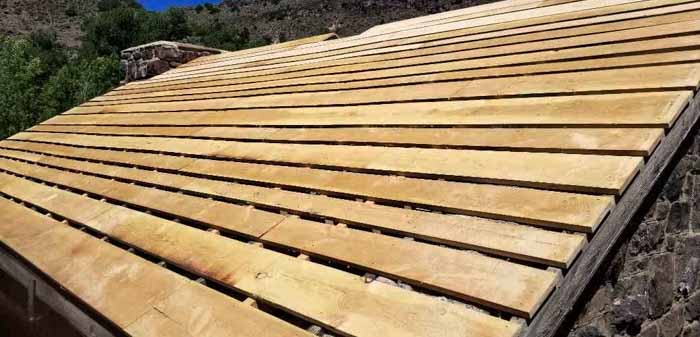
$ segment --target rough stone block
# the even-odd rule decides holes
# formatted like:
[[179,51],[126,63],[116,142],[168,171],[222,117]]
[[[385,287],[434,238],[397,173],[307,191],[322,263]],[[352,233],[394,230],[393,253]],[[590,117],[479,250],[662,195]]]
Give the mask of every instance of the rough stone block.
[[697,321],[684,327],[682,335],[682,337],[700,337],[700,322]]
[[573,335],[573,336],[578,337],[603,337],[605,336],[597,327],[593,326],[586,326],[576,330]]
[[681,232],[688,231],[689,227],[689,219],[690,209],[689,205],[687,201],[682,200],[673,203],[670,210],[667,222],[666,228],[666,232],[670,234],[677,234]]
[[613,327],[617,333],[627,333],[631,335],[636,335],[640,332],[642,324],[648,315],[648,310],[638,297],[628,297],[622,300],[616,300],[613,303],[611,322]]
[[700,291],[696,292],[696,293],[689,297],[687,302],[685,305],[685,317],[686,321],[700,320]]
[[697,290],[700,276],[700,258],[694,257],[684,257],[685,263],[679,266],[681,269],[677,278],[677,283],[678,293],[682,296],[687,297],[691,293]]
[[166,61],[159,59],[155,59],[147,61],[146,61],[148,66],[147,75],[149,77],[164,73],[170,69],[169,63]]
[[194,45],[162,41],[123,50],[120,55],[122,60],[127,63],[127,67],[123,67],[127,76],[126,81],[142,80],[162,73],[172,68],[192,60],[206,53],[207,55],[219,52],[217,50]]
[[660,336],[663,337],[675,337],[679,336],[683,328],[684,324],[684,320],[682,310],[680,306],[675,307],[665,315],[658,321]]
[[671,204],[668,200],[660,200],[656,202],[655,209],[655,216],[656,220],[660,220],[659,221],[667,219],[670,210]]
[[650,279],[649,294],[650,314],[652,318],[656,318],[660,317],[671,308],[674,298],[674,256],[670,254],[656,256],[650,260]]
[[696,164],[689,156],[686,156],[681,159],[673,170],[665,184],[663,188],[662,194],[666,197],[666,199],[672,202],[680,199],[682,187],[684,183],[686,174],[688,174],[689,170]]
[[633,235],[629,243],[628,252],[631,256],[637,256],[641,254],[653,252],[664,239],[664,222],[653,220],[644,220],[639,226],[637,230]]
[[654,323],[653,323],[644,327],[638,336],[641,337],[658,337],[659,335],[659,331],[658,326]]

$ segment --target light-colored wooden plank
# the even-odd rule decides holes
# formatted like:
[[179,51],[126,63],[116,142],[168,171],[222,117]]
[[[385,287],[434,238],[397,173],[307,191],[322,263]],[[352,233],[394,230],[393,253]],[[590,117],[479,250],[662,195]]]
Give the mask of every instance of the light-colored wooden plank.
[[142,113],[89,115],[59,115],[49,120],[44,124],[163,125],[201,125],[296,126],[359,126],[380,125],[407,126],[411,125],[450,126],[517,126],[521,125],[534,126],[618,126],[670,127],[691,95],[691,91],[677,92],[668,92],[592,95],[539,98],[486,99],[482,100],[442,102],[421,102],[359,106],[247,109],[225,110],[236,106],[223,104],[217,106],[220,110],[187,111],[186,103],[149,105],[152,112]]
[[[263,55],[256,57],[245,58],[217,63],[221,66],[250,63],[273,59],[277,62],[284,58],[288,61],[294,57],[308,58],[308,55],[316,54],[331,49],[336,49],[343,48],[376,42],[420,36],[436,33],[452,31],[467,28],[518,20],[523,17],[522,13],[515,12],[491,16],[464,22],[458,22],[450,23],[429,27],[415,31],[409,31],[393,33],[370,37],[365,37],[359,36],[354,39],[346,39],[331,41],[321,46],[301,49],[267,55]],[[636,2],[636,0],[586,0],[582,1],[553,6],[534,9],[529,11],[531,18],[550,16],[566,13],[570,14],[582,10],[611,6]],[[195,66],[188,68],[188,71],[192,71],[206,66]]]
[[[534,1],[520,0],[504,0],[491,3],[468,7],[460,9],[437,13],[424,16],[405,19],[383,24],[377,25],[365,31],[360,35],[375,35],[380,32],[383,33],[395,29],[394,27],[400,27],[447,18],[463,15],[475,14],[528,4]],[[536,1],[539,3],[547,3],[544,1]]]
[[[355,336],[375,336],[380,333],[387,336],[439,336],[443,337],[471,335],[496,336],[514,336],[520,329],[519,325],[417,293],[375,282],[368,284],[360,277],[323,266],[229,239],[122,207],[111,206],[108,212],[85,223],[96,230],[151,253],[192,272],[210,277],[227,286],[236,288],[255,298],[273,304],[297,315],[322,324],[336,331]],[[54,207],[59,201],[76,200],[84,208],[90,208],[99,201],[6,175],[0,174],[0,189],[4,193],[35,203],[70,219],[81,208]],[[42,195],[51,195],[53,207],[48,208]]]
[[[316,62],[294,66],[286,65],[280,68],[274,68],[255,71],[246,68],[243,73],[231,68],[219,75],[204,73],[199,76],[190,76],[183,80],[170,79],[163,81],[152,81],[136,82],[117,88],[114,92],[134,90],[141,90],[162,86],[175,85],[179,82],[190,85],[201,82],[211,82],[216,80],[233,79],[256,81],[257,77],[274,75],[273,78],[297,77],[333,73],[339,73],[361,66],[354,63],[360,63],[369,68],[358,68],[359,71],[370,69],[379,69],[381,64],[385,68],[394,66],[392,62],[387,62],[384,54],[388,53],[392,61],[400,61],[403,65],[415,64],[419,64],[424,58],[427,63],[436,62],[441,58],[440,54],[430,55],[434,51],[441,51],[440,46],[462,42],[485,43],[480,41],[488,41],[496,35],[528,36],[540,30],[544,31],[563,28],[575,31],[577,26],[589,26],[598,27],[600,23],[609,22],[614,25],[620,25],[619,21],[637,23],[626,28],[640,27],[687,20],[689,15],[683,12],[697,9],[697,3],[691,3],[674,6],[669,6],[647,10],[640,10],[607,16],[554,23],[542,26],[525,27],[514,30],[508,34],[500,32],[473,35],[429,42],[416,43],[397,47],[377,48],[353,55],[346,55],[342,59]],[[423,49],[423,55],[418,58],[409,58],[417,53],[414,49]],[[452,48],[442,52],[458,52],[459,48]],[[652,4],[655,0],[638,3],[641,4]],[[577,44],[571,44],[566,48],[575,48]],[[441,62],[449,62],[455,59],[448,59]],[[673,0],[662,0],[672,4]],[[372,53],[383,54],[371,56]],[[555,49],[558,53],[564,50]],[[497,52],[491,58],[497,57]]]
[[642,165],[643,161],[640,157],[489,151],[384,147],[335,145],[309,145],[260,143],[155,137],[133,137],[56,134],[36,132],[26,132],[11,136],[13,140],[43,141],[61,144],[141,150],[215,157],[264,162],[287,163],[373,172],[397,173],[434,178],[447,178],[453,180],[506,184],[530,187],[542,187],[569,191],[611,194],[621,194]]
[[[194,65],[209,64],[217,61],[221,61],[251,56],[252,54],[259,55],[278,52],[285,49],[291,49],[286,47],[292,47],[299,49],[309,47],[310,42],[321,42],[333,37],[334,35],[327,34],[316,37],[312,37],[278,44],[221,54],[205,58],[200,58],[183,65],[178,68],[183,69]],[[441,14],[452,14],[448,17],[443,18],[440,20],[449,20],[456,21],[465,20],[471,18],[482,17],[490,15],[517,11],[532,8],[548,6],[570,2],[574,0],[550,0],[546,1],[532,1],[507,8],[480,9],[477,13],[465,14],[460,15],[455,11],[440,13]],[[430,25],[440,23],[436,21]],[[503,8],[503,3],[498,6]]]
[[572,2],[571,0],[562,0],[560,1],[542,1],[528,2],[522,1],[518,2],[506,1],[500,1],[491,4],[476,6],[429,15],[394,22],[374,27],[362,33],[361,36],[371,36],[412,29],[417,29],[455,21],[462,21],[491,15],[522,11],[529,9],[549,6]]
[[[146,336],[159,337],[163,336],[204,337],[239,336],[259,337],[264,336],[303,336],[312,337],[310,333],[266,315],[262,312],[241,302],[226,298],[219,293],[195,282],[190,282],[191,286],[180,288],[176,296],[172,296],[159,303],[151,310],[127,328],[126,332],[133,336]],[[141,280],[144,284],[149,281]]]
[[241,57],[244,55],[249,56],[277,52],[281,50],[294,48],[309,44],[313,44],[338,38],[338,35],[334,33],[327,33],[285,42],[272,44],[264,46],[240,50],[207,56],[198,58],[182,65],[177,68],[186,68],[194,65],[209,64],[207,63],[217,62],[221,60]]
[[3,169],[51,182],[60,185],[68,186],[122,202],[149,208],[153,211],[189,219],[196,222],[209,224],[217,228],[224,229],[253,238],[257,238],[270,230],[286,217],[246,206],[237,205],[159,190],[101,178],[81,175],[65,171],[41,167],[4,159],[0,159]]
[[392,87],[305,93],[280,94],[246,97],[206,99],[206,95],[196,95],[193,100],[165,102],[124,104],[97,106],[80,106],[70,110],[64,114],[110,113],[189,110],[210,110],[234,107],[240,108],[306,106],[344,105],[368,104],[430,100],[450,100],[471,99],[462,106],[470,104],[484,104],[479,98],[531,95],[558,95],[607,92],[612,91],[667,90],[695,90],[700,82],[700,69],[697,63],[648,67],[551,74],[506,78],[498,78],[438,83],[406,85]]
[[[332,66],[351,65],[360,66],[364,64],[391,61],[404,61],[393,66],[399,66],[407,61],[414,61],[418,57],[426,57],[425,64],[442,59],[442,62],[459,59],[482,58],[540,51],[556,50],[605,42],[628,41],[641,38],[661,37],[679,31],[693,31],[697,24],[692,22],[698,20],[698,4],[690,4],[677,7],[688,7],[693,10],[658,16],[642,17],[637,19],[611,22],[592,25],[509,36],[500,38],[445,44],[434,43],[410,45],[345,54],[337,56],[315,59],[304,59],[292,62],[278,62],[242,68],[231,66],[225,66],[184,73],[173,73],[148,82],[154,85],[174,84],[179,81],[211,79],[214,75],[237,74],[249,77],[259,71],[279,69],[277,72],[301,71],[303,64],[321,70]],[[661,9],[658,11],[671,11],[668,9]],[[650,27],[657,27],[656,31]]]
[[[440,214],[346,200],[283,190],[218,181],[139,169],[91,163],[83,161],[43,156],[14,151],[2,150],[1,156],[40,163],[52,167],[108,176],[173,189],[178,189],[270,207],[275,207],[293,213],[328,218],[362,227],[402,233],[426,240],[518,259],[562,267],[569,266],[586,241],[581,236],[542,230],[510,223],[480,218]],[[179,210],[167,210],[173,202],[188,204],[189,199],[168,197],[168,193],[160,192],[164,204],[159,204],[159,199],[143,200],[135,195],[154,192],[134,192],[128,195],[117,190],[124,190],[124,184],[114,182],[114,190],[97,186],[111,186],[108,182],[92,177],[81,179],[66,179],[63,171],[36,168],[32,171],[26,164],[0,159],[6,165],[5,169],[13,172],[60,183],[59,178],[66,180],[76,188],[97,193],[126,202],[137,203],[153,209],[165,208],[166,212],[177,213]],[[202,213],[190,213],[181,217],[212,224],[216,227],[251,235],[237,226],[225,225],[232,222],[202,217]],[[132,191],[145,191],[141,187],[129,185]]]
[[[307,71],[240,79],[200,81],[194,83],[167,85],[135,90],[115,90],[106,95],[98,97],[91,101],[109,101],[138,98],[231,91],[250,89],[289,86],[305,83],[310,84],[343,82],[353,78],[367,80],[399,77],[453,71],[450,75],[454,78],[479,78],[531,74],[547,72],[594,69],[618,66],[649,65],[655,63],[697,60],[698,49],[667,52],[662,51],[683,48],[695,48],[699,46],[700,37],[693,35],[659,39],[647,41],[637,41],[607,45],[600,45],[578,48],[573,48],[555,52],[550,51],[502,56],[484,59],[460,60],[431,64],[422,58],[411,59],[418,65],[393,68],[392,62],[382,62],[372,65],[333,68],[332,74],[315,76],[316,70],[309,71],[311,76],[303,76]],[[620,57],[619,54],[640,53],[660,53],[656,54]],[[590,60],[568,61],[564,60],[584,57],[596,57]],[[352,68],[348,74],[343,73],[342,68]],[[517,65],[523,63],[539,63],[541,64]],[[424,80],[435,80],[426,76]],[[371,70],[376,67],[380,70]]]
[[561,129],[539,128],[406,128],[288,128],[204,127],[149,127],[73,126],[49,125],[35,125],[29,131],[106,135],[161,136],[207,138],[233,140],[253,140],[301,143],[307,142],[311,143],[320,142],[343,144],[448,147],[479,149],[503,149],[519,151],[538,152],[588,153],[626,155],[649,155],[663,136],[663,129],[642,128],[571,128]]
[[[5,148],[70,157],[79,160],[86,159],[139,166],[150,169],[156,169],[257,183],[270,184],[327,193],[373,200],[379,200],[389,203],[411,204],[458,213],[541,225],[560,226],[592,232],[614,204],[614,198],[605,196],[594,196],[493,185],[476,184],[386,176],[305,168],[207,160],[194,158],[77,148],[57,145],[5,141],[0,144]],[[421,234],[433,238],[447,238],[455,232],[445,225],[443,234],[435,228]],[[417,229],[413,230],[397,227],[398,222],[387,221],[388,226],[394,230],[418,233]],[[464,230],[465,238],[456,241],[473,240],[477,237],[467,238],[469,231]],[[41,158],[32,158],[25,154],[23,158],[36,161]],[[434,191],[453,191],[450,193],[434,193]],[[424,222],[439,222],[433,218]],[[524,205],[521,200],[529,200]]]
[[79,231],[0,197],[0,240],[89,306],[134,337],[167,336],[195,336],[211,337],[234,333],[238,336],[311,336],[304,331],[260,311],[254,310],[231,298],[204,287]]
[[[40,214],[6,199],[0,197],[0,238],[3,243],[19,254],[56,282],[121,328],[127,327],[148,311],[155,304],[177,292],[186,281],[171,273],[162,271],[156,266]],[[142,279],[150,279],[152,283],[142,284]]]
[[[445,291],[462,298],[528,318],[532,316],[555,285],[556,274],[543,270],[537,270],[495,259],[485,258],[475,254],[445,249],[399,238],[394,238],[361,231],[302,220],[298,218],[288,218],[263,237],[264,241],[298,249],[312,255],[336,259],[355,265],[366,267],[380,274],[399,277],[413,284],[417,282],[434,290]],[[494,286],[490,282],[498,283],[498,289],[489,290]],[[466,294],[479,294],[479,296],[470,296]]]
[[[442,292],[525,317],[531,316],[554,285],[554,275],[545,271],[475,254],[469,254],[457,250],[407,241],[400,243],[388,236],[380,236],[374,239],[376,247],[385,246],[408,249],[413,252],[413,264],[426,272],[436,265],[454,268],[452,272],[441,274],[436,273],[430,277],[409,272],[403,272],[388,265],[383,268],[363,259],[358,259],[348,252],[335,254],[334,259],[343,262],[349,261],[362,268],[379,269],[386,273],[406,279],[410,283],[430,287]],[[2,160],[3,168],[8,171],[41,180],[48,181],[87,192],[96,193],[96,189],[112,186],[112,190],[106,190],[99,195],[117,200],[150,208],[158,209],[157,202],[146,200],[135,200],[127,194],[129,190],[135,193],[149,193],[147,188],[116,182],[91,176],[81,176],[76,174],[53,169],[35,167],[25,164]],[[172,203],[177,202],[182,209],[194,208],[198,200],[208,200],[203,198],[178,198],[177,193],[157,191],[162,207],[172,207]],[[217,228],[230,228],[218,219],[200,219],[195,215],[191,215],[186,218],[203,221]],[[294,226],[328,226],[323,224],[295,218]],[[464,287],[452,278],[470,279],[472,287]],[[361,232],[351,231],[347,238],[351,242],[355,236],[359,241],[363,238]],[[513,282],[505,287],[498,281],[507,277]],[[428,261],[421,257],[432,256]],[[292,248],[306,249],[302,246],[296,247]],[[121,193],[113,191],[124,190]],[[356,243],[361,245],[362,241]]]
[[[361,74],[336,75],[239,85],[170,91],[122,96],[107,96],[87,102],[82,106],[96,106],[108,104],[125,104],[203,99],[221,98],[290,93],[338,90],[350,90],[389,86],[396,86],[417,83],[471,80],[475,79],[504,77],[513,81],[512,76],[525,76],[532,77],[546,73],[596,70],[603,68],[628,67],[645,67],[652,68],[662,64],[686,62],[700,63],[700,49],[694,50],[596,59],[509,67],[459,71],[454,69],[439,73],[430,73],[436,69],[420,65],[417,76],[409,74],[416,71],[413,67],[405,68],[407,74],[399,75],[400,70],[370,72]],[[696,42],[700,43],[700,36],[695,36]],[[427,70],[428,74],[419,74]],[[451,63],[457,67],[462,66]]]

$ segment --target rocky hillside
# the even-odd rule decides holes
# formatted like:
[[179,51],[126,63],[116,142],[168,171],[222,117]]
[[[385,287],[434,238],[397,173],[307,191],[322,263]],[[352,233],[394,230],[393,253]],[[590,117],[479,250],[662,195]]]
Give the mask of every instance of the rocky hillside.
[[[491,0],[224,0],[215,5],[192,7],[187,9],[188,19],[195,23],[215,21],[227,26],[245,27],[249,33],[251,41],[266,43],[284,41],[329,32],[336,32],[342,36],[354,35],[378,24],[491,2]],[[97,9],[97,0],[0,0],[0,33],[12,35],[26,35],[37,29],[53,29],[57,34],[60,42],[65,45],[74,47],[79,45],[81,36],[80,25],[82,18],[94,14]]]
[[252,38],[261,38],[274,41],[287,40],[329,32],[335,32],[342,36],[354,35],[379,24],[456,9],[493,1],[483,0],[224,0],[219,6],[222,10],[217,14],[225,17],[227,22],[237,23],[249,28]]
[[4,35],[26,35],[37,29],[49,29],[55,31],[61,44],[71,47],[78,46],[81,33],[80,28],[81,18],[86,15],[90,15],[96,11],[96,0],[0,0],[0,33]]

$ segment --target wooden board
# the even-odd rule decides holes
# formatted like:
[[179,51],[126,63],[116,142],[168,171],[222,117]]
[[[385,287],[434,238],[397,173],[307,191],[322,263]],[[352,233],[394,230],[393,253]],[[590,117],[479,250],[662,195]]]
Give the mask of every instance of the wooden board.
[[[18,140],[42,141],[54,143],[103,148],[138,149],[150,151],[193,155],[269,163],[292,164],[339,170],[355,170],[359,172],[396,173],[410,176],[440,178],[452,180],[518,185],[528,187],[541,187],[571,191],[620,194],[641,167],[643,161],[638,157],[564,154],[436,149],[384,148],[364,146],[276,144],[154,137],[127,137],[55,134],[33,132],[14,135],[9,139]],[[432,158],[428,162],[421,158]]]
[[247,49],[241,50],[234,52],[226,52],[198,58],[182,65],[177,68],[185,68],[193,65],[210,63],[219,61],[222,59],[226,59],[236,57],[258,55],[269,53],[277,52],[281,50],[291,49],[297,47],[309,44],[313,44],[338,38],[337,34],[333,33],[327,33],[285,42]]
[[[273,329],[317,325],[326,333],[347,337],[410,336],[551,337],[657,176],[697,119],[695,100],[700,78],[700,2],[692,0],[510,0],[503,2],[379,26],[357,36],[328,40],[329,35],[203,58],[145,81],[130,83],[0,142],[0,214],[9,196],[87,228],[89,232],[168,263],[175,274],[204,278],[211,287],[198,286],[163,300],[124,331],[129,334],[226,335],[233,325],[195,322],[186,327],[171,323],[192,320],[192,307],[211,308],[207,316],[231,323],[240,315],[229,315],[230,294],[248,298],[242,304],[257,303],[262,309],[250,324],[265,333],[292,335]],[[72,255],[60,252],[44,259],[66,261]],[[105,276],[97,273],[83,283],[98,285]],[[138,292],[138,282],[152,282],[147,275],[127,286]],[[115,317],[134,315],[97,308]]]
[[[547,97],[546,101],[540,98],[506,98],[451,102],[447,101],[367,105],[363,106],[325,107],[245,108],[223,102],[213,108],[230,110],[198,110],[190,112],[185,103],[149,105],[151,112],[141,113],[133,111],[128,114],[109,114],[73,115],[63,114],[48,120],[45,124],[155,125],[206,126],[210,125],[251,126],[409,126],[417,125],[432,126],[587,126],[595,125],[601,127],[622,126],[670,127],[691,95],[692,91]],[[585,106],[585,113],[580,112]],[[215,101],[209,100],[208,105]]]
[[[405,177],[392,177],[388,179],[384,176],[349,172],[342,172],[316,169],[233,162],[216,162],[212,160],[173,156],[88,149],[54,145],[4,141],[1,147],[62,156],[81,160],[86,159],[101,162],[134,165],[147,169],[237,181],[296,190],[317,192],[349,198],[362,198],[389,204],[405,204],[457,213],[530,223],[542,226],[556,226],[590,232],[600,223],[614,203],[612,197],[583,195],[494,185],[473,184],[435,180],[416,179]],[[449,240],[450,226],[445,226],[444,239]],[[450,193],[431,193],[431,191],[453,191]],[[520,200],[530,200],[525,206]],[[463,231],[465,236],[469,236],[468,231]]]
[[495,149],[532,152],[555,152],[626,155],[649,155],[664,135],[663,128],[584,128],[548,129],[540,128],[474,128],[470,129],[452,128],[340,128],[322,129],[318,128],[204,127],[149,127],[67,126],[46,124],[34,126],[28,131],[101,135],[160,136],[225,140],[286,142],[295,143],[348,144],[384,146],[403,146],[466,149]]
[[[332,49],[337,49],[360,45],[368,45],[374,42],[393,40],[452,31],[462,29],[512,21],[516,21],[523,18],[522,13],[517,12],[497,15],[461,22],[449,23],[420,29],[368,37],[359,36],[355,39],[334,40],[319,46],[255,57],[246,58],[219,63],[220,67],[262,61],[274,58],[276,63],[283,59],[288,61],[296,57],[308,59],[310,54],[314,58],[318,53]],[[590,9],[637,2],[637,0],[586,0],[582,1],[535,9],[528,11],[529,17],[534,18],[550,16],[566,13],[570,14],[582,10]],[[191,71],[207,67],[209,66],[193,66],[187,70]]]
[[[4,198],[0,198],[0,240],[6,245],[75,296],[102,314],[110,321],[136,337],[197,335],[211,337],[234,333],[238,336],[312,336],[302,330],[224,295],[196,283],[82,232]],[[150,280],[148,284],[142,283],[144,279]]]
[[[252,71],[249,67],[242,70],[230,69],[222,71],[222,75],[214,75],[210,72],[188,76],[187,83],[195,83],[199,81],[210,82],[218,79],[254,77],[265,75],[272,75],[279,76],[289,73],[311,72],[320,73],[326,73],[334,71],[333,69],[326,69],[334,66],[343,69],[353,64],[362,63],[367,66],[371,65],[373,61],[381,61],[385,59],[384,55],[371,56],[370,52],[376,51],[380,54],[390,53],[397,61],[403,57],[402,62],[409,61],[405,57],[416,56],[417,52],[424,48],[428,50],[418,61],[425,57],[429,59],[439,57],[439,54],[431,56],[431,51],[438,51],[440,46],[454,44],[466,41],[473,41],[488,40],[495,34],[513,35],[517,37],[521,35],[527,36],[533,32],[570,27],[585,26],[602,22],[610,22],[614,25],[621,25],[615,21],[620,20],[624,21],[633,18],[642,18],[634,21],[638,24],[624,27],[631,28],[673,22],[674,18],[666,22],[664,17],[658,18],[654,16],[681,12],[676,20],[682,21],[692,17],[682,11],[687,10],[698,9],[696,3],[678,5],[631,12],[587,19],[582,19],[551,24],[540,27],[524,27],[505,34],[500,32],[467,36],[429,42],[416,43],[398,47],[377,48],[352,57],[345,57],[341,60],[334,60],[315,62],[305,65],[294,66],[287,64],[283,66],[266,70]],[[115,94],[125,90],[141,90],[145,88],[162,86],[176,83],[178,79],[166,79],[162,80],[153,79],[148,81],[138,82],[133,82],[114,91]],[[654,3],[654,1],[646,1],[637,4],[647,4]],[[538,47],[548,51],[547,45]],[[645,14],[653,16],[644,19]],[[582,40],[582,38],[576,38],[572,41]],[[529,48],[538,48],[537,44]],[[452,53],[460,49],[451,49]],[[568,47],[577,46],[574,44]],[[570,28],[574,30],[578,28]]]
[[[668,14],[622,21],[613,21],[608,23],[525,34],[492,39],[444,44],[440,43],[417,44],[421,48],[416,50],[414,45],[392,47],[378,51],[360,52],[331,57],[310,60],[233,68],[229,67],[216,67],[196,72],[174,73],[166,77],[155,78],[148,81],[146,87],[167,85],[187,81],[207,81],[216,76],[225,75],[237,75],[237,77],[248,77],[259,75],[261,71],[285,73],[307,69],[328,70],[333,67],[343,66],[348,67],[353,65],[357,67],[363,65],[371,66],[376,62],[399,61],[394,67],[413,61],[418,57],[426,57],[425,63],[438,60],[452,60],[460,58],[483,58],[501,55],[510,55],[540,51],[557,50],[594,44],[596,40],[608,44],[620,41],[627,41],[671,34],[676,30],[695,31],[697,26],[693,21],[697,21],[699,17],[697,12],[698,4],[680,5],[676,14],[667,8],[657,9],[655,11]],[[681,11],[686,8],[692,11]],[[140,84],[137,89],[145,86]],[[444,55],[448,53],[453,56]]]
[[[340,261],[352,261],[361,268],[368,268],[374,271],[379,268],[410,283],[438,289],[482,304],[529,318],[553,288],[556,274],[479,255],[375,234],[369,234],[374,247],[379,250],[384,243],[386,251],[389,247],[406,249],[406,259],[410,256],[411,260],[394,260],[394,263],[416,266],[416,271],[395,269],[388,261],[381,266],[349,251],[339,252],[333,256]],[[173,212],[178,218],[196,221],[218,229],[237,232],[242,232],[235,224],[248,222],[248,218],[241,221],[239,216],[216,209],[216,202],[210,202],[211,206],[196,213],[197,204],[208,199],[162,191],[151,191],[146,187],[136,186],[126,183],[112,182],[108,179],[71,173],[54,169],[35,167],[25,164],[3,160],[1,163],[6,171],[44,181],[51,181],[62,186],[97,195],[116,201],[144,207],[152,211],[160,211],[178,208],[185,216]],[[257,236],[267,235],[278,227],[291,222],[293,226],[330,226],[322,223],[279,216],[266,231]],[[346,231],[345,237],[347,243],[355,246],[355,250],[365,246],[365,240],[369,239],[360,231]],[[466,269],[442,274],[434,267],[447,263],[455,263],[460,266],[470,266]],[[497,280],[508,277],[513,282],[507,286],[500,284]],[[295,249],[305,249],[304,245],[290,245]],[[248,214],[256,211],[248,208]],[[261,225],[265,223],[258,219]]]
[[[469,309],[378,282],[366,283],[362,278],[312,263],[239,242],[139,212],[18,178],[2,173],[0,177],[0,191],[15,198],[26,201],[92,228],[116,239],[149,252],[192,272],[212,278],[228,286],[238,289],[264,301],[273,303],[303,317],[312,317],[330,328],[357,336],[370,336],[379,332],[392,336],[457,336],[487,333],[493,336],[514,336],[520,327],[516,324],[489,316]],[[104,213],[88,219],[81,215],[81,208],[96,208],[106,209]],[[402,312],[411,315],[411,320],[400,319],[396,314]],[[62,208],[67,202],[82,206],[77,208]],[[182,248],[173,251],[173,243]],[[295,301],[301,297],[307,301]],[[390,311],[393,315],[381,315]],[[84,221],[74,220],[74,216]],[[345,313],[344,318],[337,317]],[[337,303],[348,303],[341,306]]]
[[[353,82],[345,89],[387,85],[393,83],[392,78],[413,75],[416,81],[432,82],[436,80],[434,74],[441,73],[439,80],[460,79],[474,79],[523,75],[532,75],[581,70],[579,71],[688,62],[697,62],[698,49],[667,52],[663,50],[682,48],[699,48],[698,36],[683,36],[674,38],[666,38],[649,42],[630,42],[611,45],[586,47],[554,52],[536,52],[531,54],[470,60],[450,61],[434,64],[425,64],[425,59],[415,59],[420,65],[379,70],[371,70],[375,65],[355,66],[350,73],[343,73],[305,77],[295,73],[231,80],[223,80],[171,85],[139,90],[122,91],[118,94],[105,96],[94,99],[89,103],[94,104],[101,102],[144,102],[144,98],[171,96],[179,96],[212,93],[237,92],[234,95],[250,95],[246,91],[258,89],[258,93],[275,93],[271,90],[260,91],[260,89],[275,89],[279,92],[310,91],[319,84]],[[590,60],[560,61],[582,56],[595,58]],[[653,53],[631,56],[618,55],[638,52]],[[533,65],[517,65],[545,61],[553,62]],[[398,64],[389,62],[381,62],[390,67]]]
[[[140,169],[92,163],[15,151],[3,150],[0,154],[3,158],[17,159],[65,170],[74,170],[81,173],[124,179],[124,182],[133,182],[155,187],[241,202],[272,211],[284,211],[308,217],[315,217],[366,228],[398,233],[426,240],[512,258],[564,267],[571,263],[585,243],[583,236],[542,230],[501,221],[492,221],[471,217],[463,217],[398,208],[282,190],[192,177]],[[93,179],[90,183],[77,178],[66,180],[70,183],[80,184],[80,188],[125,202],[136,203],[154,210],[175,215],[215,227],[255,238],[259,238],[283,221],[287,217],[269,215],[266,222],[273,224],[262,231],[254,231],[239,224],[253,222],[239,217],[237,222],[230,220],[238,218],[229,214],[210,214],[216,210],[207,206],[204,212],[173,208],[170,199],[184,205],[198,203],[198,199],[181,195],[173,196],[161,191],[121,185],[113,190],[102,187],[110,183]],[[19,163],[0,159],[8,170],[37,177],[38,172],[27,171],[28,167]],[[52,180],[50,173],[42,173],[41,180]],[[257,210],[247,208],[246,212],[252,219]],[[161,197],[144,198],[142,194],[153,195],[161,192]],[[61,178],[66,175],[62,171],[53,171]],[[127,189],[140,192],[126,193]],[[265,218],[258,215],[258,222]],[[254,227],[259,229],[264,222]]]
[[351,90],[336,90],[305,93],[279,94],[232,98],[217,98],[206,94],[187,97],[185,101],[88,106],[84,105],[69,110],[65,114],[126,113],[131,112],[187,110],[210,110],[234,106],[240,108],[256,108],[302,106],[351,105],[438,100],[470,100],[465,105],[483,104],[483,98],[508,97],[530,95],[577,95],[611,92],[662,90],[695,90],[700,82],[700,73],[697,63],[686,64],[567,73],[547,74],[532,77],[528,76],[509,78],[500,78],[420,84],[410,84],[398,86]]

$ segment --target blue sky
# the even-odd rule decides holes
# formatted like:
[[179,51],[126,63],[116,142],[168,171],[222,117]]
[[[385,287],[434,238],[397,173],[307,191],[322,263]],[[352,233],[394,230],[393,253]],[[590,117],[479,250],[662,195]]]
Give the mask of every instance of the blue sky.
[[160,11],[172,6],[189,6],[209,2],[215,4],[219,2],[219,0],[158,0],[138,0],[146,9],[154,11]]

